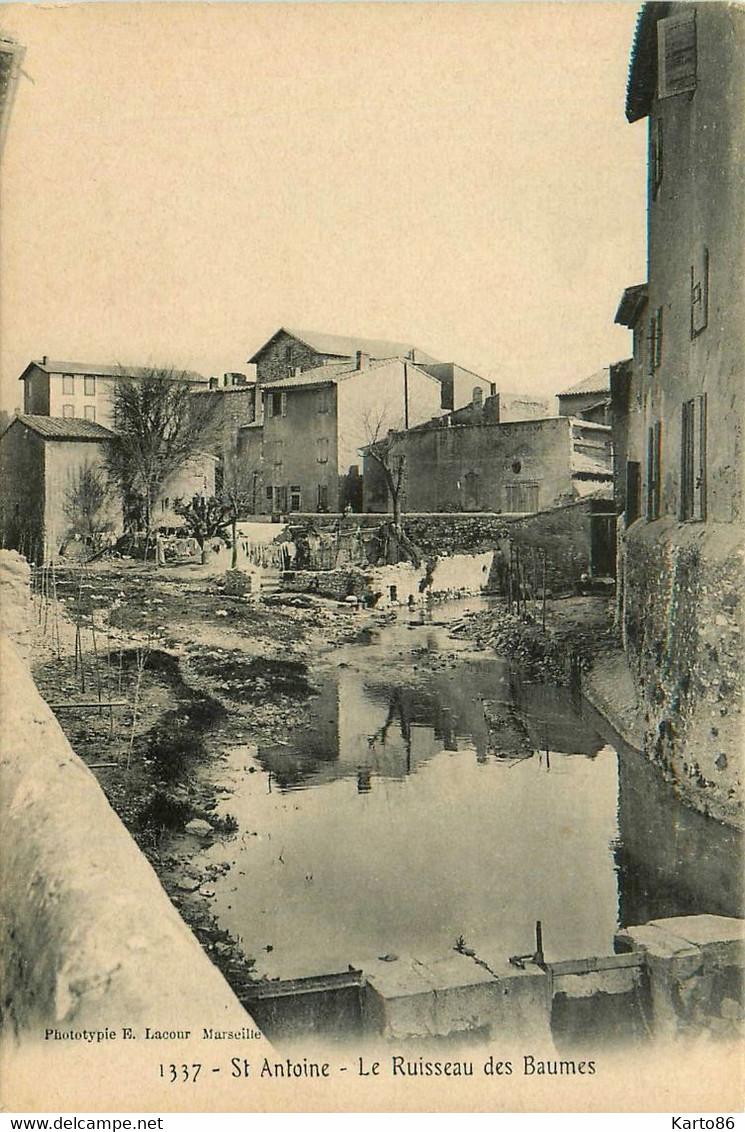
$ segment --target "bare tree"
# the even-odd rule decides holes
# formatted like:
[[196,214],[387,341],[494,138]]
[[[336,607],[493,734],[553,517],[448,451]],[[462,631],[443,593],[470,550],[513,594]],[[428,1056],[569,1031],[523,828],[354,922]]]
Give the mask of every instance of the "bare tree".
[[379,533],[381,554],[385,561],[408,560],[418,567],[421,561],[421,554],[406,532],[402,522],[402,507],[405,484],[406,458],[402,448],[401,432],[387,427],[388,412],[384,409],[376,413],[366,413],[363,417],[366,439],[363,451],[373,460],[380,470],[386,485],[391,505],[392,521],[388,530],[383,523]]
[[232,544],[232,569],[237,568],[237,523],[241,515],[255,512],[257,485],[261,476],[261,466],[242,461],[237,454],[233,453],[224,458],[221,468],[221,485],[217,494],[220,501],[226,509],[230,517]]
[[170,368],[150,368],[136,379],[123,376],[117,380],[113,394],[113,422],[118,441],[111,446],[107,459],[109,477],[120,486],[125,501],[139,500],[149,545],[153,526],[154,506],[164,481],[181,468],[198,449],[215,409],[211,398],[191,396],[189,374]]
[[388,429],[386,422],[387,416],[386,409],[378,413],[365,413],[363,418],[366,437],[364,452],[378,465],[385,481],[391,505],[394,526],[397,530],[401,528],[402,498],[405,482],[405,456],[400,449],[400,442],[395,431]]
[[115,526],[113,512],[115,501],[115,492],[103,466],[87,459],[77,470],[73,476],[63,502],[63,510],[69,524],[69,533],[78,535],[97,550],[104,535],[113,532]]

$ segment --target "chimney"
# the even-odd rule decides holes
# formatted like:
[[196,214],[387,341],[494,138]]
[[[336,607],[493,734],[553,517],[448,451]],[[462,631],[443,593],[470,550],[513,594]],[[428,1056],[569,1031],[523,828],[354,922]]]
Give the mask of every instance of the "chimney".
[[490,385],[490,396],[496,396],[497,392],[497,386],[495,382],[491,382]]
[[219,383],[218,378],[214,377],[210,377],[209,380],[208,388],[211,390],[218,388]]
[[368,368],[370,360],[370,355],[361,350],[357,350],[355,355],[356,359],[356,371],[362,371]]
[[44,355],[41,362],[42,366],[46,367],[48,364],[48,356]]
[[227,387],[229,383],[229,376],[226,372],[223,376],[223,386]]
[[292,376],[294,377],[298,377],[303,372],[301,366],[295,366],[294,368],[293,366],[293,371]]
[[[484,424],[500,424],[500,400],[498,392],[494,391],[484,402],[483,415]],[[496,391],[496,386],[492,384],[491,388]]]

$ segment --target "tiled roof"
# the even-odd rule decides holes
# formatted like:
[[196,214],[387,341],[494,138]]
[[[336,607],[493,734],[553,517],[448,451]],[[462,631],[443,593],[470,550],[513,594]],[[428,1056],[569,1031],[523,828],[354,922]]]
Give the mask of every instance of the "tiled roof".
[[380,359],[414,354],[412,360],[434,364],[437,360],[412,344],[383,340],[341,336],[312,331],[282,327],[248,361],[254,363],[279,334],[283,332],[308,346],[319,353],[344,358],[354,358],[358,350],[375,359]]
[[263,384],[262,388],[268,390],[279,390],[312,386],[334,385],[361,373],[366,373],[389,365],[394,361],[406,364],[422,373],[431,381],[439,383],[438,379],[429,374],[423,367],[405,358],[389,358],[377,360],[371,360],[363,370],[358,370],[354,361],[349,361],[317,367],[294,376]]
[[627,287],[624,291],[614,318],[614,322],[632,329],[635,325],[642,310],[648,299],[648,284],[644,283]]
[[572,396],[593,393],[610,393],[610,375],[609,366],[604,368],[583,379],[579,382],[556,395],[562,397]]
[[114,433],[106,427],[95,422],[77,418],[63,418],[40,415],[28,415],[24,414],[16,417],[17,421],[46,439],[61,440],[104,440],[113,439]]
[[[23,378],[31,365],[47,373],[75,374],[130,378],[140,378],[154,372],[160,372],[158,367],[125,366],[53,360],[52,359],[33,360],[21,376]],[[185,380],[207,384],[209,379],[196,371],[173,369],[172,373],[175,380]]]
[[626,117],[630,123],[647,116],[655,92],[657,77],[657,39],[656,30],[657,22],[668,15],[670,4],[661,0],[644,4],[638,15],[630,61],[626,93]]

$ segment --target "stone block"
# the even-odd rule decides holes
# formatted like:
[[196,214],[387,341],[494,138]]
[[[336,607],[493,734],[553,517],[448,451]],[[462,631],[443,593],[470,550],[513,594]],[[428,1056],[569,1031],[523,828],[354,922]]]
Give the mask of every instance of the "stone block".
[[389,1039],[427,1036],[435,1033],[434,993],[431,981],[425,977],[420,963],[412,957],[402,956],[391,962],[379,960],[364,961],[354,965],[361,967],[366,977],[366,985],[363,994],[363,1015],[364,1027],[367,1032],[380,1034]]
[[706,969],[731,966],[745,967],[745,920],[708,914],[668,918],[649,922],[650,925],[673,935],[702,950]]

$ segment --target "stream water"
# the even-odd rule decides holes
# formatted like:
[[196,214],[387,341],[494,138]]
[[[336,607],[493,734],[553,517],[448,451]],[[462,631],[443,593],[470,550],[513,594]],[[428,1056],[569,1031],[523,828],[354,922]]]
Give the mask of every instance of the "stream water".
[[477,602],[436,607],[437,624],[411,622],[403,610],[396,623],[371,632],[364,642],[336,651],[309,706],[307,722],[285,746],[234,749],[229,756],[226,781],[233,791],[223,805],[239,822],[238,838],[209,850],[232,865],[217,884],[213,909],[220,925],[241,939],[246,954],[257,958],[256,974],[285,978],[342,970],[376,956],[409,954],[421,958],[447,954],[459,939],[478,953],[507,957],[533,951],[535,920],[542,920],[545,955],[550,959],[608,953],[618,926],[691,911],[741,915],[739,844],[734,833],[683,808],[640,757],[610,740],[604,723],[563,689],[524,683],[505,661],[468,652],[447,636],[447,624]]

